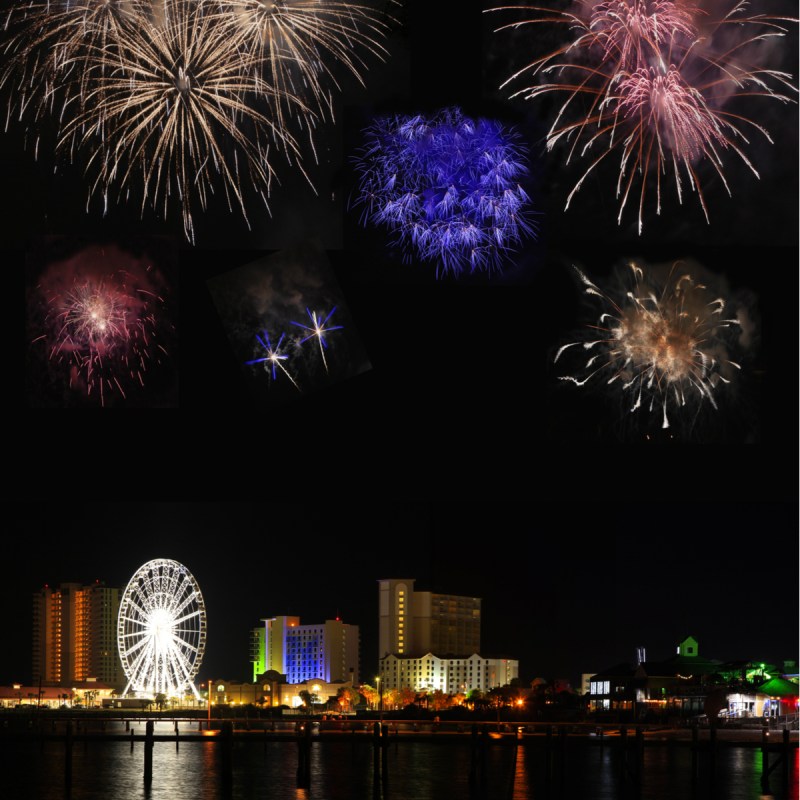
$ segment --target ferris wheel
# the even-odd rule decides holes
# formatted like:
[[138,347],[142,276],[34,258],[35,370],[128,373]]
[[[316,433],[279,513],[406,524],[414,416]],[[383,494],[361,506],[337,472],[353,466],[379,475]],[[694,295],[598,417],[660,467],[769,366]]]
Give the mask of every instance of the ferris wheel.
[[119,608],[117,638],[119,654],[128,682],[123,695],[131,691],[153,695],[162,693],[169,697],[181,696],[190,691],[199,699],[199,694],[193,680],[199,669],[205,649],[206,633],[206,613],[203,598],[197,581],[184,565],[169,559],[155,559],[146,563],[137,570],[126,587]]

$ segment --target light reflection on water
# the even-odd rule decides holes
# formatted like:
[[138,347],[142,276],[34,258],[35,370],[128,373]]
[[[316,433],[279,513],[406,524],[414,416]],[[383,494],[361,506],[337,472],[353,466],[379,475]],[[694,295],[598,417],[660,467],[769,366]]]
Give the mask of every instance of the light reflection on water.
[[[181,741],[177,753],[174,742],[157,742],[153,750],[153,785],[145,790],[143,779],[144,743],[137,742],[132,753],[128,742],[74,742],[71,800],[327,800],[414,800],[529,799],[548,797],[570,800],[620,800],[633,796],[631,782],[620,782],[619,764],[610,747],[570,746],[563,766],[558,756],[552,756],[549,787],[547,782],[546,753],[538,746],[518,747],[514,760],[514,746],[490,746],[485,763],[485,793],[481,798],[480,785],[470,786],[470,743],[408,742],[390,745],[387,754],[388,780],[374,786],[372,749],[368,739],[348,739],[344,741],[315,741],[311,749],[310,787],[297,787],[297,747],[293,742],[235,741],[233,751],[233,781],[227,788],[221,780],[219,743]],[[758,748],[719,748],[715,778],[712,782],[705,752],[701,755],[699,779],[694,792],[690,777],[691,753],[687,747],[646,747],[640,800],[672,800],[693,797],[697,800],[761,800],[761,754]],[[65,800],[63,742],[17,742],[10,740],[0,750],[0,800]],[[788,790],[782,784],[780,767],[773,773],[770,783],[774,800],[798,800],[798,753],[793,749]],[[169,722],[156,726],[156,733],[173,733]],[[196,727],[185,726],[182,733],[196,733]],[[142,724],[135,733],[145,732]]]

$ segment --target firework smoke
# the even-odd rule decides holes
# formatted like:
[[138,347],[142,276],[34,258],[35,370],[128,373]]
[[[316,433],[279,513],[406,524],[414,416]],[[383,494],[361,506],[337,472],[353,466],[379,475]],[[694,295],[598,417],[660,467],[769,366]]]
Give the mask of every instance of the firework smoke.
[[619,162],[616,195],[619,201],[618,224],[629,204],[638,208],[638,230],[642,232],[646,195],[655,182],[656,214],[661,212],[662,184],[671,182],[681,203],[686,189],[696,192],[707,222],[710,216],[700,181],[700,164],[709,164],[731,194],[723,172],[727,158],[739,158],[758,177],[757,170],[746,153],[752,136],[761,136],[771,143],[770,134],[749,112],[757,107],[756,97],[794,104],[797,91],[792,75],[759,64],[763,42],[785,36],[793,18],[750,13],[746,1],[729,3],[725,12],[715,20],[684,0],[577,0],[574,13],[541,7],[507,6],[490,11],[532,11],[536,16],[506,25],[496,30],[551,23],[568,26],[572,39],[554,51],[538,57],[507,79],[502,88],[529,74],[538,82],[516,91],[511,96],[529,99],[554,93],[565,98],[547,135],[548,150],[565,141],[568,163],[576,156],[591,161],[567,198],[566,209],[590,173],[613,153]]

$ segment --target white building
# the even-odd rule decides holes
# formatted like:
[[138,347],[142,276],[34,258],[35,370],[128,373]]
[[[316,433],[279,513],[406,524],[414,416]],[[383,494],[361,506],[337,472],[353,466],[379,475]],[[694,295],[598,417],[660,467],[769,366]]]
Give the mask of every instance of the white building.
[[439,690],[449,694],[466,693],[474,689],[485,691],[508,684],[518,676],[519,662],[514,659],[490,658],[474,653],[469,656],[438,656],[430,652],[420,657],[389,654],[380,660],[380,676],[385,690],[408,688],[418,692]]

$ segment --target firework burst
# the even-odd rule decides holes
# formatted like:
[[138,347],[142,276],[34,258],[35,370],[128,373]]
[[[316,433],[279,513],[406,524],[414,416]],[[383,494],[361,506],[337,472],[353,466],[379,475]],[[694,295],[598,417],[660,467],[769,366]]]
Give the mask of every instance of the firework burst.
[[45,293],[44,333],[33,341],[46,345],[48,358],[56,366],[62,366],[69,371],[69,388],[76,389],[84,388],[90,398],[97,397],[101,406],[105,405],[108,393],[118,393],[123,399],[127,398],[126,389],[131,385],[144,387],[147,373],[169,356],[158,335],[159,322],[157,315],[164,301],[160,295],[138,286],[130,273],[119,271],[107,277],[76,277],[69,288],[53,290]]
[[[76,394],[85,394],[90,405],[136,405],[147,397],[154,398],[173,367],[171,352],[174,331],[165,312],[167,285],[162,274],[153,264],[114,245],[83,247],[65,260],[51,261],[38,272],[36,282],[31,284],[28,311],[28,329],[32,342],[31,355],[37,365],[34,374],[54,379],[53,386],[67,387]],[[54,244],[54,252],[64,253],[61,242]],[[166,252],[155,246],[161,257],[167,258]]]
[[281,346],[285,337],[283,332],[274,348],[266,331],[264,331],[264,338],[256,334],[257,341],[266,352],[266,356],[246,361],[246,365],[264,364],[265,368],[270,372],[273,382],[277,380],[277,369],[280,369],[289,379],[294,386],[300,391],[298,384],[284,366],[281,362],[289,359],[288,355],[282,351]]
[[498,268],[503,253],[516,249],[535,230],[530,218],[530,201],[521,184],[528,174],[523,148],[515,135],[500,123],[492,120],[467,118],[457,109],[446,109],[430,117],[418,115],[379,118],[365,133],[365,144],[356,162],[360,177],[356,203],[363,206],[362,221],[388,227],[397,237],[406,254],[413,252],[421,259],[437,262],[437,274]]
[[310,331],[309,335],[301,339],[299,343],[301,345],[312,339],[317,339],[325,370],[328,372],[328,365],[325,354],[328,344],[325,338],[330,332],[343,329],[343,326],[327,326],[328,322],[336,310],[336,306],[325,316],[321,313],[307,309],[306,310],[312,325],[308,326],[304,324],[292,321],[291,324],[301,328],[305,330]]
[[738,314],[731,316],[725,299],[712,293],[706,285],[697,281],[681,262],[675,262],[663,284],[635,262],[628,265],[633,285],[614,300],[576,268],[586,294],[601,299],[606,306],[595,325],[590,325],[591,338],[566,344],[557,351],[553,362],[559,363],[566,352],[575,358],[579,352],[585,359],[574,374],[559,377],[581,388],[590,382],[616,387],[629,398],[631,413],[643,408],[661,414],[661,428],[670,428],[669,414],[681,415],[693,401],[706,402],[716,409],[715,393],[721,385],[730,384],[742,366],[727,355],[742,324]]
[[[271,149],[284,152],[299,163],[301,154],[293,137],[270,117],[256,110],[257,100],[276,96],[260,77],[261,60],[242,51],[242,33],[238,38],[204,11],[202,4],[187,0],[165,0],[163,19],[128,27],[113,57],[113,68],[95,77],[95,86],[87,95],[83,110],[67,124],[60,144],[65,145],[75,138],[91,152],[87,167],[98,172],[91,191],[101,190],[107,203],[109,189],[118,184],[120,195],[130,188],[134,174],[142,191],[142,209],[150,202],[159,203],[165,217],[173,202],[179,203],[186,237],[194,239],[192,202],[195,197],[204,211],[218,183],[222,184],[229,209],[237,207],[248,220],[243,185],[254,186],[268,208],[268,195],[275,172],[271,162]],[[299,98],[281,98],[300,104]],[[96,52],[98,61],[105,54]]]
[[786,35],[789,18],[748,13],[746,1],[736,2],[722,19],[713,21],[696,8],[679,0],[579,0],[574,14],[540,7],[501,7],[490,11],[524,10],[537,13],[536,17],[502,26],[499,30],[533,24],[555,23],[568,26],[573,37],[568,43],[532,61],[502,84],[501,89],[530,73],[538,82],[514,92],[511,97],[535,98],[553,93],[565,98],[547,135],[548,150],[561,141],[567,142],[567,164],[576,156],[592,159],[566,200],[566,209],[590,173],[609,156],[616,153],[619,167],[616,192],[619,203],[618,224],[630,202],[638,207],[638,229],[641,234],[647,190],[655,182],[656,214],[661,212],[662,184],[669,178],[681,203],[686,183],[696,192],[707,222],[709,213],[699,178],[699,164],[707,162],[731,194],[723,172],[726,155],[733,153],[758,177],[745,151],[752,133],[771,139],[766,129],[749,116],[726,108],[734,98],[764,97],[784,103],[795,102],[796,89],[792,75],[753,64],[760,42]]
[[36,0],[14,7],[5,18],[4,64],[0,68],[0,83],[9,95],[6,123],[17,116],[35,137],[37,157],[42,118],[52,118],[58,131],[56,149],[73,161],[81,151],[89,179],[89,197],[100,196],[106,209],[109,203],[133,198],[165,217],[179,208],[186,237],[194,242],[196,207],[206,210],[213,194],[224,195],[229,209],[239,211],[249,226],[247,207],[250,194],[260,197],[269,213],[270,188],[277,175],[274,163],[278,156],[309,179],[292,125],[308,134],[313,153],[312,131],[324,109],[332,109],[328,77],[337,86],[329,61],[340,62],[360,79],[367,55],[387,55],[379,40],[388,33],[388,18],[365,5],[317,0]]

